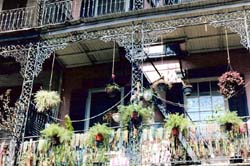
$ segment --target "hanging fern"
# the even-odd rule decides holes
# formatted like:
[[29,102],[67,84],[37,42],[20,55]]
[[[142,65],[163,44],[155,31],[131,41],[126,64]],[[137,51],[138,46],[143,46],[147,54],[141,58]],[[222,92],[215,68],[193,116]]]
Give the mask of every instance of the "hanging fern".
[[114,130],[109,127],[108,127],[104,124],[95,124],[93,127],[92,126],[88,132],[88,138],[86,144],[91,147],[94,147],[95,145],[95,139],[96,135],[100,133],[101,134],[103,135],[103,141],[105,149],[107,147],[109,143],[109,139],[110,135],[113,131]]
[[42,136],[49,140],[53,138],[54,137],[58,137],[60,142],[61,143],[70,142],[72,138],[73,132],[68,130],[63,127],[61,127],[57,124],[50,124],[50,126],[41,131]]
[[38,112],[43,112],[55,107],[59,105],[60,101],[61,101],[60,98],[59,94],[55,91],[51,91],[42,90],[38,91],[35,95],[35,99],[36,107]]
[[137,111],[142,118],[142,122],[145,123],[147,123],[153,116],[153,112],[152,108],[148,107],[144,107],[140,104],[131,104],[127,106],[120,105],[118,108],[119,112],[120,112],[121,120],[123,126],[127,125],[131,118],[131,113],[132,115],[133,111]]

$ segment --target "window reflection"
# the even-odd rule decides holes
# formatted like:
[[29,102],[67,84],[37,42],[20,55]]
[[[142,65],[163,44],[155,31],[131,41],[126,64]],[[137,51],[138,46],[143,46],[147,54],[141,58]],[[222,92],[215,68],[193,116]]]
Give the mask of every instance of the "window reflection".
[[192,84],[193,86],[193,92],[191,96],[186,97],[186,105],[187,111],[189,115],[192,119],[194,121],[202,121],[206,120],[210,117],[212,117],[215,111],[218,110],[225,110],[227,104],[224,98],[218,91],[218,89],[217,82],[199,82],[201,83],[196,83]]

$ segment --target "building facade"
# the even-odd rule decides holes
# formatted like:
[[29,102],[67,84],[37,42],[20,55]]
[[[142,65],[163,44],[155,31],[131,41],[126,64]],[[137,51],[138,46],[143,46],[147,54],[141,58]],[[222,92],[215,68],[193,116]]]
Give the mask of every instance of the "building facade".
[[[129,103],[130,97],[137,93],[138,83],[143,87],[149,87],[157,80],[162,77],[172,84],[172,88],[166,92],[157,94],[162,101],[156,104],[154,123],[162,123],[167,115],[177,112],[187,114],[193,122],[200,124],[215,114],[217,110],[229,110],[236,111],[239,116],[245,117],[249,116],[250,100],[250,89],[248,85],[250,80],[250,60],[249,56],[250,42],[249,32],[250,2],[243,0],[124,0],[62,0],[16,0],[12,1],[2,0],[0,4],[0,52],[1,56],[0,75],[0,89],[3,93],[8,89],[12,89],[12,100],[20,103],[16,108],[16,118],[13,124],[14,141],[19,143],[24,141],[24,136],[38,135],[40,130],[44,128],[47,121],[58,121],[68,114],[75,123],[73,123],[74,129],[78,131],[86,130],[98,122],[103,122],[103,116],[91,119],[119,102],[123,104]],[[42,88],[59,91],[62,101],[59,107],[50,115],[36,113],[32,102],[34,93]],[[219,93],[218,77],[231,68],[240,73],[245,81],[245,87],[230,98],[226,98]],[[122,87],[118,97],[111,99],[106,97],[105,86],[114,79],[115,74],[115,81]],[[192,85],[193,89],[191,95],[185,96],[183,92],[183,81]],[[192,160],[196,159],[188,147],[184,145]]]

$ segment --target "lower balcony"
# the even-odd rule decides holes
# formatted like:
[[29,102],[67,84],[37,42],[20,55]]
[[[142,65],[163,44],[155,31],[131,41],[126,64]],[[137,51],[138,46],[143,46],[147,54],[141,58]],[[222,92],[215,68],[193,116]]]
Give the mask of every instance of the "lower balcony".
[[[137,133],[118,128],[111,133],[106,145],[99,144],[96,136],[92,146],[88,144],[89,140],[89,132],[85,133],[75,133],[70,142],[65,141],[62,145],[59,140],[28,140],[22,146],[22,154],[20,160],[20,165],[27,165],[27,163],[34,166],[37,165],[75,165],[79,166],[86,165],[104,165],[117,166],[140,165],[148,166],[171,165],[228,165],[237,163],[241,165],[246,165],[250,163],[249,132],[250,123],[244,123],[236,135],[230,132],[226,132],[218,124],[212,123],[196,126],[189,128],[187,136],[185,137],[180,134],[178,136],[174,136],[160,124],[147,125],[140,129]],[[3,159],[6,152],[4,149],[5,145],[2,143],[2,157]],[[64,138],[66,138],[68,134],[64,133]]]

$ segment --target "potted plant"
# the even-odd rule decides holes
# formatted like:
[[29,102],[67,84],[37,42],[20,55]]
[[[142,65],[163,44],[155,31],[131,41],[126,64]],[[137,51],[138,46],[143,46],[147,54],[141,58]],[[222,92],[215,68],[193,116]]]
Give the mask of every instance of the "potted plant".
[[51,141],[51,145],[53,146],[57,146],[61,144],[66,142],[70,142],[72,138],[73,132],[64,128],[64,127],[59,126],[59,124],[50,124],[49,127],[48,127],[41,131],[42,136]]
[[217,120],[220,125],[226,130],[224,131],[231,131],[234,129],[240,128],[239,127],[242,122],[242,120],[237,116],[237,112],[234,111],[230,112],[232,111],[227,111],[222,114],[218,115]]
[[35,95],[35,100],[34,98],[36,106],[38,112],[43,112],[51,109],[52,108],[53,108],[59,105],[60,101],[61,102],[59,94],[55,91],[39,90]]
[[189,121],[185,118],[183,114],[181,114],[181,115],[177,113],[178,114],[170,114],[168,120],[167,118],[165,126],[170,132],[171,130],[171,136],[176,137],[178,137],[179,133],[183,133],[183,135],[186,135],[187,131],[187,128],[189,124]]
[[243,79],[238,72],[234,71],[227,71],[229,72],[225,72],[221,77],[220,75],[218,85],[220,89],[220,93],[226,97],[227,98],[228,98],[235,94],[238,90],[242,88],[244,84],[244,80]]
[[133,121],[135,122],[141,118],[142,123],[147,123],[153,116],[153,110],[149,107],[144,107],[140,104],[131,104],[127,106],[119,105],[118,108],[120,115],[120,120],[123,126],[125,126],[130,122],[128,121]]
[[152,84],[152,88],[157,91],[160,92],[165,92],[169,90],[170,88],[171,90],[172,84],[171,86],[170,82],[166,81],[163,76],[162,78],[161,76],[161,78],[157,80]]
[[108,147],[109,143],[109,139],[110,135],[113,131],[114,130],[108,127],[104,124],[94,124],[96,125],[92,126],[88,132],[88,136],[87,145],[91,147],[95,147],[102,148],[106,149]]
[[120,92],[120,88],[118,84],[114,83],[109,83],[111,84],[107,84],[105,90],[107,94],[110,98],[112,98],[116,97],[119,92]]

